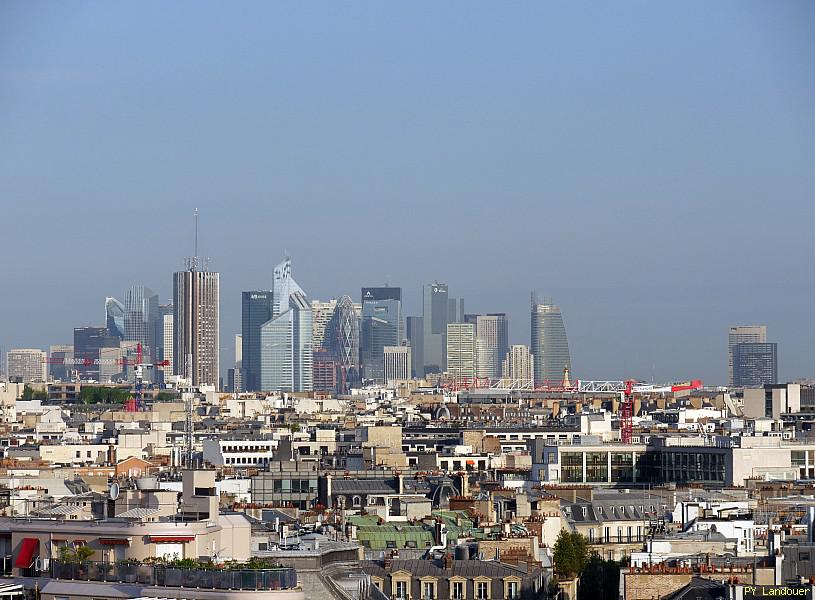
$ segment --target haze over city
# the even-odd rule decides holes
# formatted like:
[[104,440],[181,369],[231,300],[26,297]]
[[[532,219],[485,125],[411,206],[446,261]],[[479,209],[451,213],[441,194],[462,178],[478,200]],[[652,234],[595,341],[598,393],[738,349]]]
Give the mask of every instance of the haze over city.
[[731,325],[762,323],[778,347],[779,381],[815,376],[812,267],[815,172],[815,4],[804,2],[565,4],[240,4],[122,4],[5,2],[0,7],[0,196],[3,212],[5,294],[0,295],[0,343],[5,349],[71,342],[73,327],[102,323],[105,299],[141,282],[170,301],[173,274],[193,251],[193,209],[200,209],[200,252],[220,274],[221,371],[232,362],[233,336],[241,331],[240,291],[271,287],[273,266],[291,254],[294,276],[310,298],[359,297],[360,287],[387,283],[404,289],[405,315],[421,314],[422,284],[444,280],[469,312],[507,312],[510,342],[529,344],[529,291],[553,298],[563,311],[576,378],[704,379],[706,383],[726,383],[726,334]]

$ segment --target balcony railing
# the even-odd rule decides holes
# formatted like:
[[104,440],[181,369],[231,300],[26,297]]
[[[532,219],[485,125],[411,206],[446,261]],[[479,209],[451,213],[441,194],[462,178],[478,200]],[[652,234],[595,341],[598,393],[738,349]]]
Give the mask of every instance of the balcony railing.
[[165,565],[93,562],[70,563],[56,560],[51,560],[51,577],[56,579],[104,582],[135,583],[147,586],[205,588],[220,590],[282,590],[297,588],[297,574],[295,569],[286,567],[266,569],[229,568],[225,569],[182,568]]

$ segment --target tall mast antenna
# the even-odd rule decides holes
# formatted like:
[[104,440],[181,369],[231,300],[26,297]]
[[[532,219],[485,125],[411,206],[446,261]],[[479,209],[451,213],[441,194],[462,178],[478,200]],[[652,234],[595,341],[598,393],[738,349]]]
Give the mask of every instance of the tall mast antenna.
[[194,211],[194,232],[195,230],[194,239],[194,251],[193,266],[193,270],[196,270],[198,265],[198,208],[196,207]]

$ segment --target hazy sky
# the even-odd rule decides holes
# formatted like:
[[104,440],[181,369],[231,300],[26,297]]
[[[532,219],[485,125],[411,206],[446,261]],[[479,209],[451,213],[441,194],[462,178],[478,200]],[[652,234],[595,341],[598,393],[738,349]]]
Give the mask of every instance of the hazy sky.
[[815,248],[815,3],[810,1],[666,2],[137,2],[4,2],[0,3],[0,203],[2,210],[0,345],[10,347],[71,343],[73,326],[102,323],[105,295],[121,297],[129,283],[144,282],[169,300],[172,273],[192,251],[192,211],[201,208],[201,248],[221,275],[222,367],[232,360],[232,336],[240,330],[240,290],[270,287],[272,267],[286,251],[292,255],[294,276],[311,297],[325,299],[385,282],[404,287],[407,314],[420,314],[421,283],[446,280],[453,296],[464,296],[467,311],[508,312],[512,342],[529,342],[529,290],[536,288],[561,304],[570,340],[575,376],[586,379],[634,377],[672,381],[696,376],[718,384],[726,378],[726,332],[731,324],[766,323],[771,341],[778,341],[781,378],[815,376]]

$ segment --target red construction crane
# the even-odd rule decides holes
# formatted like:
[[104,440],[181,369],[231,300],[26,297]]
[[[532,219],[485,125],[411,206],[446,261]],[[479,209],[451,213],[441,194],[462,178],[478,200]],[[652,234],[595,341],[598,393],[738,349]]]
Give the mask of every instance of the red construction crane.
[[622,443],[631,445],[633,437],[633,405],[634,407],[633,394],[634,386],[637,382],[633,380],[626,380],[625,387],[622,397],[619,411],[620,415],[620,435]]

